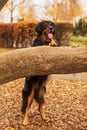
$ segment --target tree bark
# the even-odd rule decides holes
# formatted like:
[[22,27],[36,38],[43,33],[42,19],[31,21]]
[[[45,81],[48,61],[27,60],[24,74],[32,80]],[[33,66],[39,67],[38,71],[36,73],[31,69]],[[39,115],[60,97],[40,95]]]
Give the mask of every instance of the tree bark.
[[78,47],[74,48],[70,47],[49,47],[46,46],[42,47],[35,47],[23,49],[20,49],[5,53],[0,55],[0,84],[2,84],[13,80],[27,76],[40,75],[58,74],[68,74],[72,73],[87,72],[87,47]]
[[0,11],[2,9],[5,4],[6,4],[8,0],[2,0],[4,1],[0,0]]

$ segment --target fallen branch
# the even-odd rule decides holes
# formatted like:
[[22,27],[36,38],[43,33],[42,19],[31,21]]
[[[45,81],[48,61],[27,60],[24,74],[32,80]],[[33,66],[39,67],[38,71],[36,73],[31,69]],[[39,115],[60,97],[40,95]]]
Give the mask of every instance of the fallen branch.
[[57,74],[67,74],[72,73],[87,72],[87,47],[79,47],[75,48],[67,47],[49,47],[43,46],[45,47],[37,47],[22,49],[20,49],[5,53],[0,55],[0,84],[2,84],[13,80],[27,76],[40,75]]

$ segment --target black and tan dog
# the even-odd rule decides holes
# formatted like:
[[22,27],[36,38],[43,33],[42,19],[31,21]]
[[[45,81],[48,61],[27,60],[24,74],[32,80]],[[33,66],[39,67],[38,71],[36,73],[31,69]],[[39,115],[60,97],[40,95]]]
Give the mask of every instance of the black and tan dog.
[[[43,120],[47,120],[49,119],[45,116],[44,112],[43,107],[45,103],[46,86],[46,83],[48,76],[49,75],[46,75],[42,76],[36,76],[26,77],[25,82],[24,88],[23,88],[22,92],[22,96],[23,102],[21,111],[25,114],[23,124],[26,125],[28,124],[28,111],[32,103],[33,99],[35,99],[39,106],[39,108],[40,114]],[[46,45],[55,46],[57,45],[55,41],[54,40],[54,36],[55,32],[54,23],[50,21],[44,21],[40,22],[36,27],[35,30],[37,33],[37,37],[34,41],[31,46],[33,47],[37,46],[41,46]]]

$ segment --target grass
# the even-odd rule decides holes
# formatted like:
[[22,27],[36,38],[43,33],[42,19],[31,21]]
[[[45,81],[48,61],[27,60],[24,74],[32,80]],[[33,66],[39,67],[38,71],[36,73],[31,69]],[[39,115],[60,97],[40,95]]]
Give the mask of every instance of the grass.
[[87,47],[87,35],[85,36],[73,36],[73,34],[70,40],[70,45],[72,46],[76,45],[77,46],[82,46],[86,45]]

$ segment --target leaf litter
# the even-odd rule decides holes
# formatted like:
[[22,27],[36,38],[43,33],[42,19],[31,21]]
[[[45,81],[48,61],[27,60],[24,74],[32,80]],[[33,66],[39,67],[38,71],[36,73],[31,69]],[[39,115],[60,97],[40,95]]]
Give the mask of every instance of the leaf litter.
[[75,81],[70,81],[54,79],[49,79],[47,83],[47,90],[45,110],[46,115],[50,118],[50,122],[46,122],[42,120],[38,111],[38,107],[34,100],[34,102],[33,103],[30,109],[29,114],[29,123],[27,126],[23,126],[23,120],[24,116],[21,112],[22,97],[21,93],[24,83],[24,78],[7,83],[7,84],[0,85],[0,130],[48,130],[46,129],[53,130],[87,130],[87,82]]

